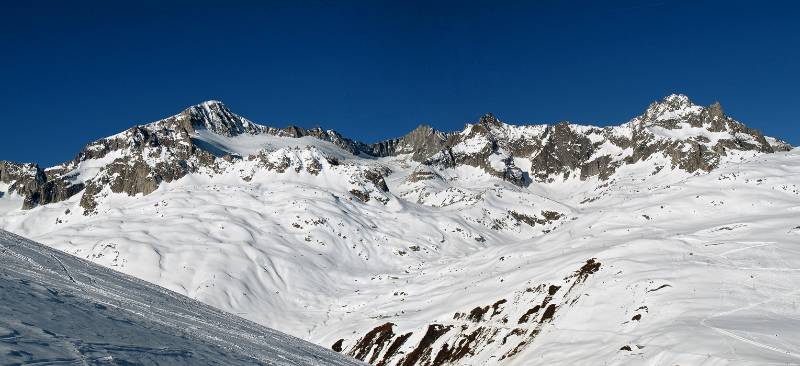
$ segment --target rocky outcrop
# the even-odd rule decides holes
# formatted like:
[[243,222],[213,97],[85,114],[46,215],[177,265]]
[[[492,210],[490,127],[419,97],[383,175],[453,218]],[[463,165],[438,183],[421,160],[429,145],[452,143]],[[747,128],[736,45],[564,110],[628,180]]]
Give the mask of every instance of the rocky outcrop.
[[[213,152],[205,150],[196,144],[191,137],[191,132],[201,128],[208,128],[227,136],[239,134],[255,128],[253,124],[239,118],[224,120],[232,115],[220,105],[204,103],[203,107],[193,107],[174,117],[144,126],[136,126],[122,133],[90,144],[71,162],[65,165],[68,170],[78,168],[84,160],[114,157],[96,175],[86,180],[86,190],[80,204],[89,214],[94,211],[96,204],[95,195],[99,194],[105,186],[112,193],[124,193],[131,196],[142,194],[146,195],[156,190],[162,182],[169,182],[179,179],[204,167],[214,169],[218,163],[216,158],[226,158],[230,160],[230,156],[215,156]],[[200,116],[210,119],[204,122],[199,120]]]
[[509,149],[503,128],[508,127],[490,113],[481,117],[477,123],[468,125],[461,133],[451,135],[444,144],[445,148],[424,160],[424,164],[440,168],[454,168],[460,165],[465,165],[478,168],[493,176],[520,186],[527,183],[525,173],[515,165],[513,152]]
[[578,133],[571,128],[565,121],[554,126],[548,126],[541,139],[543,142],[542,147],[532,160],[532,175],[539,181],[551,180],[556,176],[560,175],[566,177],[577,168],[581,167],[592,154],[594,147],[586,135]]
[[83,183],[77,183],[73,184],[67,177],[62,177],[49,172],[43,171],[38,165],[29,163],[25,164],[20,164],[7,161],[0,161],[0,182],[9,184],[8,191],[17,193],[24,198],[22,209],[30,209],[38,205],[61,201],[66,199],[80,192],[83,188]]
[[621,163],[614,161],[610,155],[603,155],[591,161],[581,164],[580,177],[583,181],[590,177],[597,176],[601,180],[607,180],[616,170],[621,164]]
[[420,125],[408,134],[400,138],[384,141],[371,145],[371,149],[368,153],[375,156],[393,156],[407,154],[411,155],[412,160],[422,162],[444,149],[448,146],[448,141],[454,134],[449,134],[438,131],[427,125]]
[[316,138],[323,141],[327,141],[348,152],[354,155],[358,155],[363,153],[368,155],[372,155],[372,149],[369,145],[353,140],[344,137],[334,130],[324,130],[318,127],[309,129],[295,126],[289,126],[285,128],[264,127],[264,133],[276,136],[283,137],[301,138],[307,136]]

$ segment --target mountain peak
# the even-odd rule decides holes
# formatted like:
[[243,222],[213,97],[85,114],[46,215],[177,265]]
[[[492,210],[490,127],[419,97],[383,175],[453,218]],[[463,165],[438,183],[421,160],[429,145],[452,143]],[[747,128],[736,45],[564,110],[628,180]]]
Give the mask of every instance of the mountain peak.
[[185,109],[181,114],[190,113],[188,114],[204,112],[208,116],[230,113],[230,111],[223,102],[216,100],[209,100],[196,104]]
[[207,100],[197,105],[209,106],[216,105],[223,105],[224,107],[224,103],[222,101],[216,100]]
[[672,94],[663,98],[662,100],[653,102],[648,108],[648,111],[652,111],[660,113],[667,112],[671,112],[689,108],[697,106],[690,100],[690,98],[683,94]]
[[684,118],[688,115],[701,113],[704,108],[693,103],[688,96],[681,94],[671,94],[659,101],[655,101],[650,104],[644,114],[634,120],[646,124],[661,124],[666,121],[672,121]]
[[673,93],[663,98],[660,104],[666,104],[676,106],[686,107],[694,105],[688,96],[683,94],[677,93]]
[[491,113],[488,113],[482,116],[481,116],[479,120],[479,124],[492,125],[499,125],[500,121]]
[[420,124],[409,133],[409,134],[414,133],[431,133],[435,131],[435,129],[431,126],[428,124],[423,124],[425,123],[421,124]]
[[176,116],[187,130],[193,131],[205,129],[220,135],[229,136],[236,136],[242,134],[252,134],[261,132],[262,129],[257,125],[246,119],[231,112],[221,101],[215,100],[209,100],[199,104],[189,107]]

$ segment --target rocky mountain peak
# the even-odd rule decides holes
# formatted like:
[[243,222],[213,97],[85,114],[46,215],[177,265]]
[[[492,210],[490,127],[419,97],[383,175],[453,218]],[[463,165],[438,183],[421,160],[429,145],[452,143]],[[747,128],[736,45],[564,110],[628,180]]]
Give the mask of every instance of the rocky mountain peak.
[[655,102],[658,104],[663,104],[673,106],[678,108],[682,108],[689,107],[694,105],[688,96],[683,94],[673,93],[663,98],[660,102]]
[[706,108],[706,113],[707,113],[712,117],[718,119],[723,119],[725,116],[723,108],[719,102],[717,100]]
[[708,110],[713,111],[714,111],[715,114],[723,115],[724,113],[723,109],[721,105],[717,100],[708,107]]
[[371,145],[367,153],[376,156],[390,156],[402,154],[411,154],[413,159],[417,161],[422,161],[443,149],[447,144],[448,134],[441,132],[426,124],[421,124],[404,136],[396,139],[382,141]]
[[420,148],[424,148],[423,144],[430,143],[434,143],[440,148],[443,146],[439,146],[447,140],[447,134],[438,130],[427,124],[420,124],[420,125],[403,137],[402,139],[412,144],[416,149]]
[[411,131],[408,135],[429,135],[433,134],[437,132],[432,126],[425,124],[419,124],[415,129]]
[[188,131],[207,130],[217,134],[230,137],[245,134],[252,134],[261,132],[262,128],[248,120],[231,112],[222,102],[214,100],[210,100],[190,107],[173,117],[179,122],[179,124]]
[[484,125],[497,126],[501,124],[501,123],[492,113],[488,113],[482,116],[481,116],[479,120],[479,124]]
[[660,100],[651,103],[643,115],[636,118],[641,122],[647,125],[660,125],[667,121],[672,121],[684,118],[689,115],[699,113],[705,108],[695,105],[686,95],[680,94],[672,94]]

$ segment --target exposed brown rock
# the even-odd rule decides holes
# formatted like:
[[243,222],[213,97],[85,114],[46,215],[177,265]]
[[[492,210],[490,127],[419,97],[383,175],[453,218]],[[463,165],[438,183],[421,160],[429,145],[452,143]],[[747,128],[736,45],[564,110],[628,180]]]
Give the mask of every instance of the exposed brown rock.
[[344,339],[339,339],[332,345],[331,349],[336,352],[342,352]]
[[395,335],[392,330],[394,323],[386,323],[368,332],[365,336],[358,341],[354,347],[350,350],[348,354],[353,357],[360,360],[365,361],[371,351],[372,351],[372,355],[367,362],[374,363],[380,354],[384,347]]
[[416,347],[416,348],[406,355],[398,364],[398,366],[405,366],[422,365],[428,362],[431,358],[432,344],[442,336],[451,330],[453,326],[445,326],[438,324],[430,324],[425,334]]
[[541,319],[540,322],[544,322],[552,320],[552,319],[555,314],[557,307],[555,304],[550,304],[546,309],[543,314]]
[[384,356],[381,360],[376,366],[387,366],[392,359],[398,352],[400,349],[411,336],[414,333],[410,332],[397,337],[394,341],[389,347],[386,352]]
[[519,318],[518,323],[519,324],[527,323],[531,318],[531,316],[535,314],[540,310],[541,306],[542,305],[535,305],[534,307],[530,309],[524,314]]
[[467,319],[472,321],[474,322],[478,322],[483,321],[484,315],[488,312],[489,308],[489,306],[484,306],[486,307],[476,307],[470,311],[469,315],[468,315]]
[[449,347],[448,343],[444,343],[431,364],[433,366],[437,366],[451,363],[455,363],[468,356],[474,355],[476,347],[483,341],[487,334],[487,328],[480,327],[467,335],[461,334],[454,343],[453,347]]
[[507,300],[506,299],[502,299],[495,302],[492,306],[492,312],[491,317],[493,317],[499,314],[503,311],[502,310],[501,306],[507,302]]

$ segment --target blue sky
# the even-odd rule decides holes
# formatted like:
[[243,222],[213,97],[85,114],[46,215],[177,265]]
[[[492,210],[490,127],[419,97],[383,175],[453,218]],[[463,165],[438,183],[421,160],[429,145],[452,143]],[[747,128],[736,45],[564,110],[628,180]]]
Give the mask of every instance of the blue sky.
[[209,99],[222,100],[235,112],[263,124],[276,125],[323,126],[367,142],[403,135],[422,122],[444,130],[456,130],[488,111],[511,123],[549,123],[564,120],[601,125],[622,123],[641,112],[652,101],[674,92],[686,93],[699,105],[720,101],[728,114],[766,133],[800,145],[800,123],[796,111],[800,105],[800,5],[792,1],[518,1],[501,2],[327,1],[247,2],[199,1],[84,2],[48,1],[6,3],[0,16],[0,137],[0,158],[49,165],[72,158],[86,142],[174,114],[188,106]]

